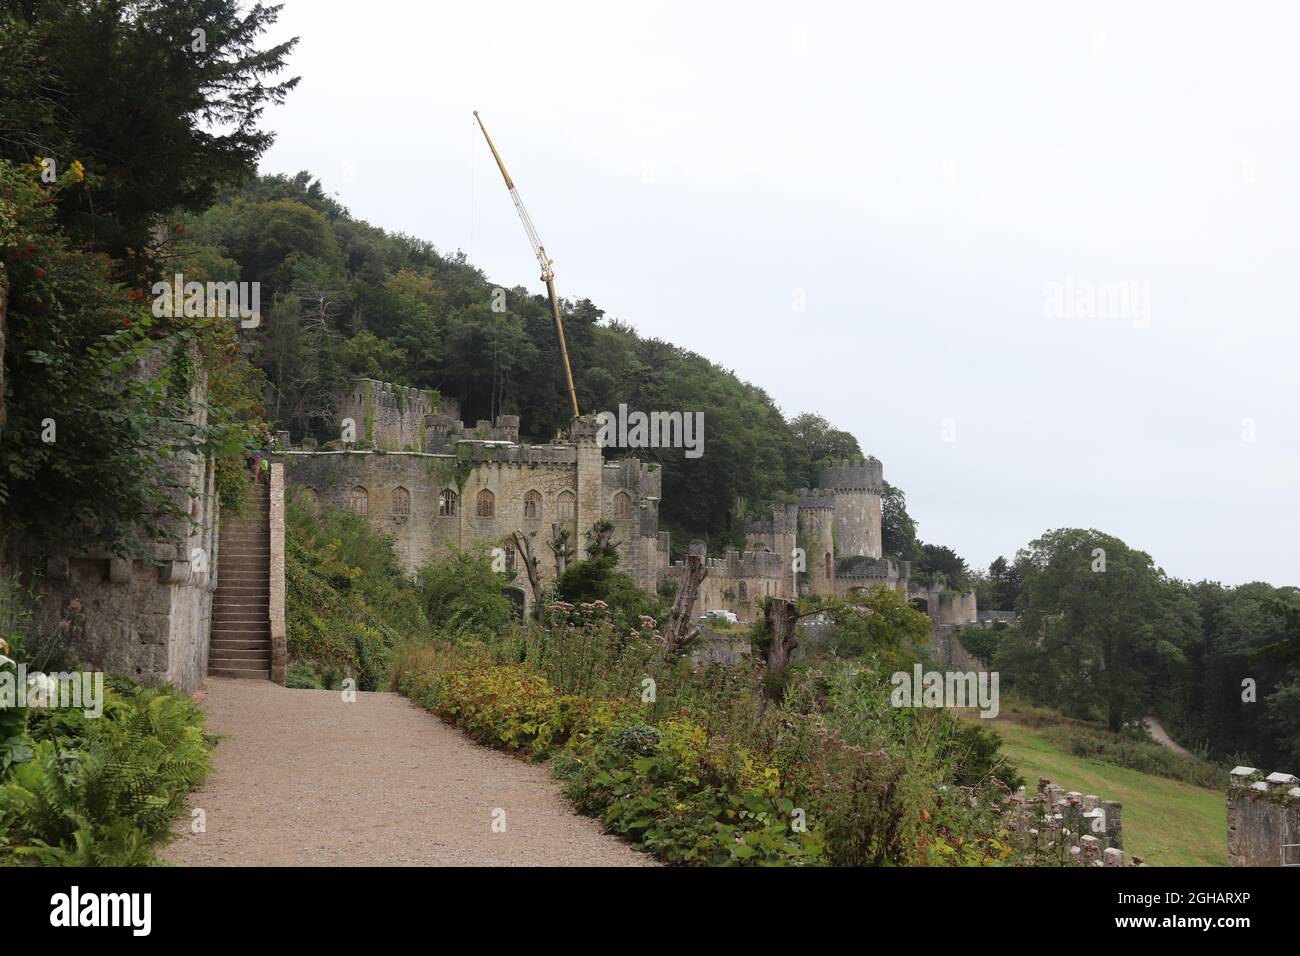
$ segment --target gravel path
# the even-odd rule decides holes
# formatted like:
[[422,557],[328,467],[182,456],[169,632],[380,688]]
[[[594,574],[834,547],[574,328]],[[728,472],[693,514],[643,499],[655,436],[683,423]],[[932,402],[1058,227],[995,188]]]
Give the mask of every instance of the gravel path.
[[1147,716],[1144,720],[1144,726],[1148,733],[1154,740],[1177,754],[1190,756],[1189,752],[1172,739],[1158,719],[1152,716]]
[[[339,691],[291,690],[260,680],[209,678],[206,698],[207,730],[224,736],[214,753],[214,770],[203,787],[191,794],[190,807],[206,811],[206,833],[192,834],[188,816],[178,821],[176,839],[160,853],[163,858],[183,865],[338,865],[617,866],[656,865],[653,859],[603,831],[596,821],[576,815],[546,770],[481,746],[395,693],[358,693],[355,703],[344,703]],[[493,831],[493,813],[504,810],[505,832]]]

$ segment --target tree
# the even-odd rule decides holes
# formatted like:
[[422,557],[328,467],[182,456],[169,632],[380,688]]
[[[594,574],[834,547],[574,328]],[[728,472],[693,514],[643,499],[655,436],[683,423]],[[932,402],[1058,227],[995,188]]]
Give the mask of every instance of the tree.
[[886,481],[883,486],[882,503],[882,549],[884,553],[893,555],[902,560],[913,560],[919,549],[916,523],[907,512],[905,494],[902,489],[892,485]]
[[536,619],[541,620],[544,603],[544,594],[539,572],[539,559],[533,554],[532,539],[536,532],[524,533],[520,531],[514,531],[511,536],[517,551],[521,558],[530,587],[533,599],[533,614]]
[[865,593],[852,594],[827,609],[832,619],[831,647],[839,657],[856,658],[871,655],[881,660],[883,670],[897,669],[910,661],[909,646],[928,640],[931,627],[930,619],[925,613],[911,607],[903,594],[891,588],[875,586]]
[[819,483],[821,470],[828,462],[862,458],[863,454],[856,438],[849,433],[835,428],[821,415],[806,413],[793,418],[788,425],[800,453],[803,472],[803,483],[808,487],[814,487]]
[[113,281],[105,257],[73,246],[53,216],[53,196],[80,179],[74,166],[54,187],[43,186],[34,167],[20,168],[0,159],[0,286],[7,287],[5,370],[7,426],[0,438],[0,501],[10,524],[28,529],[47,542],[67,541],[108,546],[124,554],[165,533],[164,525],[189,518],[188,478],[174,466],[179,454],[238,454],[243,431],[224,407],[200,408],[195,391],[202,363],[225,353],[234,332],[212,320],[154,320],[141,293],[132,293]]
[[1116,733],[1129,721],[1143,716],[1159,697],[1159,689],[1184,662],[1184,649],[1196,639],[1201,624],[1195,602],[1144,553],[1130,548],[1121,540],[1094,530],[1061,529],[1047,532],[1016,555],[1021,582],[1022,635],[1032,647],[1021,645],[1020,652],[1036,654],[1044,664],[1026,688],[1036,699],[1056,702],[1077,713],[1099,712]]
[[1015,609],[1020,590],[1019,572],[1016,566],[1000,555],[989,565],[988,576],[991,603],[988,609],[995,610],[1011,611]]
[[943,589],[965,591],[969,585],[969,572],[964,559],[949,547],[927,543],[920,546],[919,553],[913,564],[913,576]]
[[238,0],[84,0],[75,4],[56,0],[8,0],[0,14],[0,158],[27,163],[35,155],[52,160],[60,173],[78,159],[103,187],[68,189],[58,200],[60,218],[76,242],[90,242],[124,265],[123,275],[148,273],[153,230],[160,213],[177,208],[199,211],[213,201],[220,183],[236,182],[255,173],[255,163],[274,137],[255,126],[267,104],[280,103],[299,80],[271,81],[282,70],[296,39],[259,50],[257,40],[277,20],[280,7],[255,3],[244,13]]
[[484,543],[468,549],[454,549],[449,557],[420,569],[418,576],[430,624],[446,633],[471,638],[505,632],[511,624],[510,602],[501,591],[507,582],[505,576],[492,570],[492,559]]

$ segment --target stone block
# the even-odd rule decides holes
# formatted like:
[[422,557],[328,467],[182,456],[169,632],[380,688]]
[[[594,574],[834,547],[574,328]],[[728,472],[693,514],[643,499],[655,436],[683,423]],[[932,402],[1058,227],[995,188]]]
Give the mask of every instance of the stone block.
[[132,579],[133,563],[130,559],[112,558],[109,561],[109,581],[116,584],[128,584]]

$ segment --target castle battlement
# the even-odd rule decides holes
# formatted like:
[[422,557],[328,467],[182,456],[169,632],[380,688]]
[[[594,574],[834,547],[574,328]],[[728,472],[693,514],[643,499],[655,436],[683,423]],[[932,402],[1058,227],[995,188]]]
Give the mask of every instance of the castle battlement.
[[[788,568],[788,561],[780,555],[770,551],[754,551],[748,550],[741,552],[730,548],[722,557],[705,559],[705,567],[713,578],[769,578],[778,579]],[[671,564],[670,571],[679,574],[685,567],[685,561],[676,561]]]
[[833,490],[820,488],[812,489],[801,488],[794,492],[798,500],[798,507],[803,510],[818,509],[833,509],[835,505],[835,494]]
[[862,493],[879,494],[883,493],[883,467],[881,462],[872,456],[859,461],[846,460],[833,462],[822,470],[820,477],[820,487],[842,493]]
[[893,580],[906,579],[910,574],[910,562],[900,561],[890,558],[851,557],[837,562],[836,569],[836,578],[849,581],[858,580]]

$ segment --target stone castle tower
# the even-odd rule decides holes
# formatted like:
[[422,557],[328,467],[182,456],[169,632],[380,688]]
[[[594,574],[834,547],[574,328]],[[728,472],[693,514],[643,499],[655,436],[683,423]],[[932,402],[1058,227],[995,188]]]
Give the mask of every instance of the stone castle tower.
[[868,458],[861,461],[836,461],[822,470],[819,486],[832,492],[834,500],[834,537],[837,557],[867,557],[879,559],[882,555],[882,541],[881,526],[882,519],[883,467],[878,459]]
[[[724,609],[736,613],[741,620],[753,620],[764,596],[794,598],[804,594],[833,598],[882,586],[906,592],[909,587],[910,563],[883,557],[882,524],[883,467],[877,458],[831,462],[821,471],[817,488],[795,490],[794,503],[773,505],[772,517],[747,520],[745,552],[727,551],[722,557],[707,559],[708,575],[700,587],[702,610]],[[667,568],[670,581],[682,573],[681,562]]]

